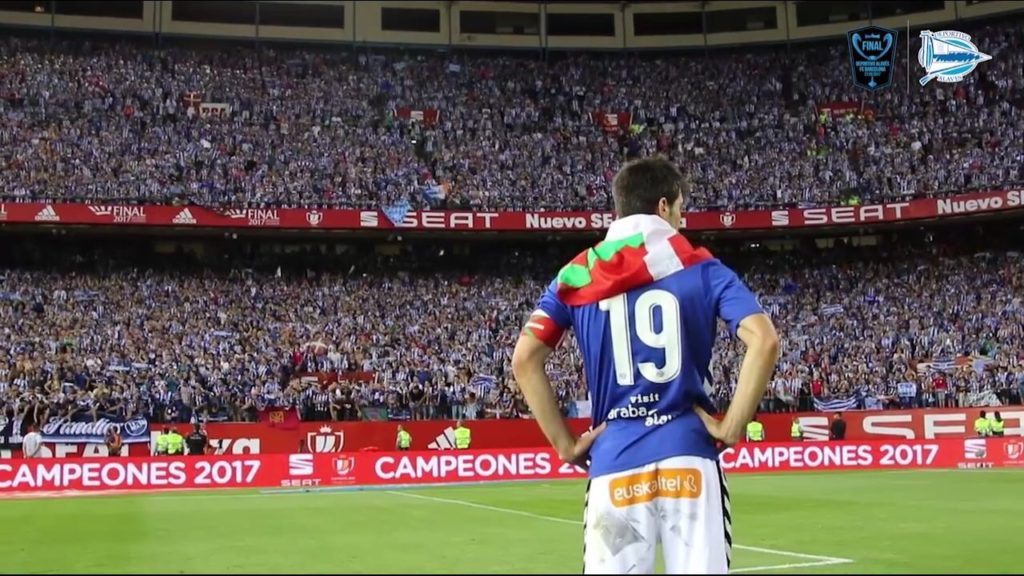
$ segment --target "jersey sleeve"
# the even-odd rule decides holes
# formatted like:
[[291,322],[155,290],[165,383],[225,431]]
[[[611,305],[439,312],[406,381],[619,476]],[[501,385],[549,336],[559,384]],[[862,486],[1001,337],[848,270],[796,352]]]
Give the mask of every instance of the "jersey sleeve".
[[568,306],[558,298],[555,280],[547,288],[541,297],[535,309],[531,314],[523,330],[523,334],[530,334],[552,349],[557,347],[565,333],[571,326],[571,316]]
[[716,314],[726,322],[729,326],[731,334],[735,335],[740,322],[747,317],[764,312],[757,298],[752,292],[739,278],[736,273],[721,263],[717,261],[708,265],[708,278]]

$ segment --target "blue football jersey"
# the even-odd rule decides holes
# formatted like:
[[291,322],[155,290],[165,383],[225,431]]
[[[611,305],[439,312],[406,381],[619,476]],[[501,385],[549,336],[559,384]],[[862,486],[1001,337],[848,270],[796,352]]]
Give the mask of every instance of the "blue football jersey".
[[593,426],[608,421],[608,427],[592,446],[590,474],[596,476],[627,470],[672,457],[685,455],[718,459],[714,441],[693,409],[696,404],[712,414],[715,410],[703,384],[708,377],[718,317],[724,319],[734,335],[742,319],[763,311],[756,298],[733,271],[705,252],[706,258],[691,259],[688,266],[654,282],[592,304],[569,306],[558,297],[557,280],[551,283],[538,304],[534,317],[552,325],[553,331],[573,329],[579,346],[592,405]]

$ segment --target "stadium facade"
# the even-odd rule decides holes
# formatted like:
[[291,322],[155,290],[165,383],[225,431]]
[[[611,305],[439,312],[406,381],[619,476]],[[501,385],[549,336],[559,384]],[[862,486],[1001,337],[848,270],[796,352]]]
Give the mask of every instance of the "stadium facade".
[[27,26],[60,30],[98,31],[166,36],[217,37],[244,40],[335,43],[353,45],[413,45],[439,47],[557,50],[694,49],[765,43],[786,43],[842,36],[850,29],[868,25],[918,28],[1024,11],[1024,2],[1018,1],[810,2],[749,1],[731,2],[516,2],[343,0],[282,2],[151,0],[100,2],[26,0],[4,2],[0,9],[0,26]]

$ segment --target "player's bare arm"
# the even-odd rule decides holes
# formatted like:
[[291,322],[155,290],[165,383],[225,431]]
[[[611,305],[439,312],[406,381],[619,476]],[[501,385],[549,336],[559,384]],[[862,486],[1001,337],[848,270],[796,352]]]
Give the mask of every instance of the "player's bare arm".
[[553,349],[527,331],[520,335],[514,350],[512,360],[512,369],[518,385],[533,415],[544,434],[561,459],[577,465],[584,465],[592,443],[604,428],[604,424],[578,438],[572,432],[562,417],[555,394],[545,369],[545,364]]
[[720,422],[699,408],[695,408],[713,437],[730,446],[738,442],[761,400],[778,361],[780,350],[778,335],[770,318],[764,313],[749,315],[739,323],[737,335],[747,347],[739,374],[736,392],[727,412]]

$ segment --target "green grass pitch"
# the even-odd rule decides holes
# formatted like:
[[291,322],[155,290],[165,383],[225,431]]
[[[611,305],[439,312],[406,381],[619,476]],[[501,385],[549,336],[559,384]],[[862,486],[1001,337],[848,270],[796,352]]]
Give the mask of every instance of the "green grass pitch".
[[[580,480],[542,483],[488,484],[412,489],[294,493],[251,491],[189,492],[132,495],[0,500],[1,573],[80,573],[579,573],[581,568],[581,515],[584,485]],[[734,573],[1020,573],[1023,568],[1019,540],[1024,524],[1024,470],[916,471],[735,475],[730,477],[735,540]]]

